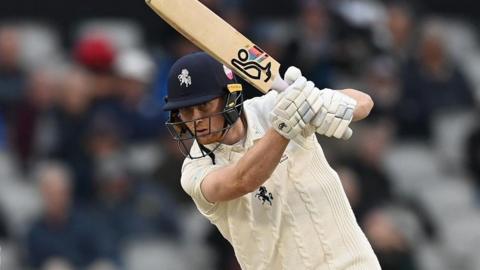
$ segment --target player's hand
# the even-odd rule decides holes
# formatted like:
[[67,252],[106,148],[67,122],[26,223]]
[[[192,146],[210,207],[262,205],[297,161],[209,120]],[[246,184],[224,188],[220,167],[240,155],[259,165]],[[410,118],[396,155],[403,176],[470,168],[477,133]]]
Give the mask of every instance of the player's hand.
[[[305,121],[306,125],[301,133],[303,137],[309,137],[315,132],[321,135],[338,138],[349,139],[353,132],[349,127],[353,117],[353,113],[356,106],[356,101],[343,93],[329,89],[320,90],[316,87],[312,88],[313,82],[307,82],[312,85],[307,88],[308,92],[304,93],[308,97],[311,108],[315,115],[311,121]],[[284,76],[284,80],[288,85],[292,85],[298,78],[302,77],[301,71],[295,67],[289,67]]]
[[352,134],[352,130],[348,127],[353,118],[353,114],[357,103],[354,99],[338,91],[328,89],[324,89],[319,92],[323,101],[323,105],[313,118],[309,124],[301,134],[306,137],[309,136],[315,132],[318,134],[330,137],[349,139]]
[[284,137],[288,139],[293,139],[302,132],[306,125],[308,123],[313,119],[321,107],[323,102],[318,94],[317,95],[318,90],[314,90],[314,84],[311,82],[306,80],[296,68],[289,68],[285,74],[285,78],[290,85],[285,91],[278,95],[276,104],[270,115],[270,120],[273,128]]

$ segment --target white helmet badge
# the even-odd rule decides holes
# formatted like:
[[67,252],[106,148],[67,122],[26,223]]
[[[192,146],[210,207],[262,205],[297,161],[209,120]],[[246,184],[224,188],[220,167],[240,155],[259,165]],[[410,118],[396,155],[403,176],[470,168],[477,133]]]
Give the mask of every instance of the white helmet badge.
[[189,87],[192,83],[191,76],[189,75],[189,71],[186,69],[182,69],[181,74],[178,75],[178,78],[180,82],[180,86],[182,86],[184,83],[186,87]]

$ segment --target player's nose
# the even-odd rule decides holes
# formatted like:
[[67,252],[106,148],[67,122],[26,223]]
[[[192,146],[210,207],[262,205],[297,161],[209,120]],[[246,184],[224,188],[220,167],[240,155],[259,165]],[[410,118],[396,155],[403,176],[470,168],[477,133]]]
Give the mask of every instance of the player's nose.
[[197,108],[193,108],[192,115],[194,120],[197,125],[201,123],[205,120],[205,116],[203,112]]
[[195,107],[193,107],[192,112],[193,119],[198,119],[202,117],[201,113],[199,109]]

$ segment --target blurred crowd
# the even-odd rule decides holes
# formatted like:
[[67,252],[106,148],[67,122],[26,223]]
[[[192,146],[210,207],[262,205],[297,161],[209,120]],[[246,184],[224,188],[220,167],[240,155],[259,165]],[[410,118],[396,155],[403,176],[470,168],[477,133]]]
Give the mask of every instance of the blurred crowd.
[[[158,44],[149,43],[134,18],[96,19],[79,22],[69,47],[53,26],[26,19],[0,22],[0,260],[2,269],[87,270],[132,269],[197,269],[230,270],[239,269],[230,246],[207,220],[200,216],[179,183],[183,157],[163,125],[167,117],[163,110],[167,73],[174,60],[198,49],[171,30],[160,29],[158,33],[166,38]],[[370,94],[376,105],[368,119],[351,125],[355,134],[349,142],[318,137],[331,164],[337,170],[358,221],[371,243],[384,270],[480,270],[477,252],[480,246],[480,126],[478,121],[480,93],[480,49],[477,37],[478,29],[464,19],[437,15],[402,1],[370,1],[312,0],[292,1],[202,0],[212,9],[280,62],[283,70],[294,64],[320,88],[355,88]],[[246,96],[250,98],[260,95],[253,87],[247,87]]]

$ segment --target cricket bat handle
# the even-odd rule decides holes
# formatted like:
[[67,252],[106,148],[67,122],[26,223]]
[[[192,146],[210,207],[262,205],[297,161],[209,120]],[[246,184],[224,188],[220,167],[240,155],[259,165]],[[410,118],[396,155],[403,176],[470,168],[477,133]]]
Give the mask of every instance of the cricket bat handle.
[[[278,92],[283,92],[289,85],[284,81],[280,75],[279,73],[274,79],[274,81],[271,87],[273,89],[277,91]],[[342,137],[343,140],[349,140],[353,133],[353,130],[349,127],[348,127]]]

